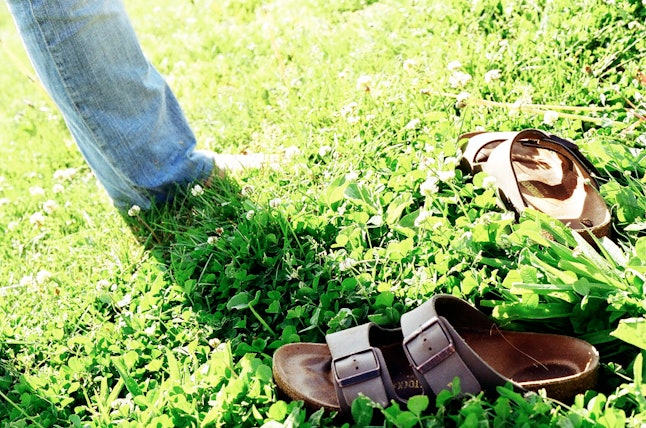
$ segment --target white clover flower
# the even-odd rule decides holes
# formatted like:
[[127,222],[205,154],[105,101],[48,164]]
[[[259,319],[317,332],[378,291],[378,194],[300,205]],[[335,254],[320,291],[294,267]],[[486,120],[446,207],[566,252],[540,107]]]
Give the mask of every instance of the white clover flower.
[[430,218],[432,217],[432,213],[426,210],[421,210],[417,218],[415,219],[414,224],[415,227],[419,227]]
[[444,158],[444,165],[449,167],[454,169],[458,162],[458,160],[456,157],[452,156],[447,156],[449,157]]
[[358,104],[355,102],[351,102],[341,108],[340,113],[343,117],[347,117],[351,115],[351,114],[357,110]]
[[63,185],[58,183],[57,183],[53,185],[52,190],[54,194],[62,193],[65,189]]
[[95,287],[97,291],[100,291],[108,289],[111,285],[110,282],[106,279],[102,279],[97,282]]
[[191,193],[195,198],[204,194],[204,190],[202,186],[198,184],[196,184],[192,187],[191,192]]
[[472,77],[470,74],[463,72],[459,71],[455,71],[449,79],[449,84],[454,88],[460,88],[465,86],[471,81]]
[[527,94],[525,94],[522,96],[513,103],[511,107],[511,111],[516,113],[525,105],[532,104],[532,99],[531,95]]
[[249,210],[245,215],[246,219],[250,221],[251,220],[252,220],[255,214],[255,211],[253,210]]
[[21,287],[27,287],[35,284],[34,279],[32,275],[26,275],[21,278],[20,283],[19,283]]
[[43,188],[39,186],[31,186],[29,190],[31,196],[40,196],[45,194],[45,192]]
[[31,224],[37,227],[42,227],[44,224],[46,219],[43,213],[44,212],[38,211],[31,215],[29,220]]
[[53,200],[48,200],[43,203],[43,210],[48,214],[52,214],[59,207],[57,202]]
[[128,306],[132,301],[132,297],[129,293],[125,295],[124,296],[121,300],[116,303],[119,308],[122,308]]
[[275,198],[269,201],[269,206],[272,208],[276,208],[282,204],[282,199],[278,198]]
[[209,236],[207,240],[207,244],[212,245],[213,245],[218,241],[219,237],[217,236]]
[[511,211],[508,211],[501,214],[501,220],[514,221],[515,221],[515,213]]
[[360,117],[358,116],[348,116],[346,120],[348,124],[355,124],[359,122],[360,121]]
[[284,154],[287,159],[291,158],[301,154],[301,150],[296,146],[292,145],[294,146],[287,147],[285,150]]
[[437,174],[440,181],[445,182],[451,181],[455,176],[455,170],[451,170],[447,171],[438,171]]
[[[436,163],[436,159],[433,157],[429,156],[425,156],[420,160],[419,169],[424,170],[428,169]],[[433,150],[435,149],[426,147],[425,150],[428,151],[435,151]]]
[[5,205],[10,203],[10,200],[7,198],[0,198],[0,206]]
[[224,229],[221,227],[217,227],[215,230],[216,235],[218,236],[222,236],[223,232],[224,234]]
[[135,217],[139,215],[141,211],[141,207],[137,205],[132,205],[134,206],[131,206],[127,213],[131,217]]
[[241,195],[244,196],[248,196],[252,194],[254,190],[254,187],[250,185],[246,185],[242,187],[241,191]]
[[344,271],[351,269],[351,268],[357,264],[356,260],[350,258],[346,258],[341,262],[339,264],[339,270]]
[[77,173],[77,169],[75,168],[65,168],[67,169],[62,169],[55,171],[53,177],[58,180],[62,181],[67,180],[71,180],[72,177]]
[[16,230],[19,226],[19,222],[17,221],[13,221],[8,223],[7,228],[10,231]]
[[406,130],[416,130],[420,128],[421,124],[421,120],[416,118],[409,121],[405,127]]
[[341,79],[344,79],[348,77],[348,71],[346,70],[342,70],[344,71],[339,72],[337,76]]
[[320,147],[318,152],[319,154],[319,156],[324,157],[332,151],[332,147],[327,145],[325,145]]
[[358,179],[359,175],[357,172],[350,172],[345,175],[345,180],[348,181],[353,181],[357,179]]
[[485,83],[490,83],[495,80],[497,80],[501,78],[501,71],[498,69],[492,69],[494,70],[490,70],[485,73],[483,78]]
[[544,112],[543,123],[550,126],[554,125],[559,118],[559,116],[558,112],[550,110],[548,110]]
[[42,269],[37,273],[36,278],[36,282],[39,284],[43,284],[49,280],[52,276],[52,275],[49,271]]
[[357,90],[368,92],[371,90],[372,83],[372,79],[371,76],[366,75],[362,75],[357,79],[356,86]]
[[426,196],[430,196],[435,194],[439,192],[439,185],[438,187],[439,179],[433,176],[427,178],[420,186],[420,192]]
[[471,95],[469,92],[465,92],[463,91],[456,96],[456,102],[455,104],[456,108],[460,109],[465,107],[468,105],[468,101],[471,97]]
[[413,59],[406,59],[403,63],[403,67],[404,71],[409,72],[414,71],[417,65],[417,62]]
[[455,60],[450,62],[447,65],[447,69],[450,71],[454,71],[462,67],[462,65],[460,61]]
[[485,189],[492,189],[494,188],[496,184],[496,179],[493,177],[488,175],[484,177],[482,181],[482,187]]

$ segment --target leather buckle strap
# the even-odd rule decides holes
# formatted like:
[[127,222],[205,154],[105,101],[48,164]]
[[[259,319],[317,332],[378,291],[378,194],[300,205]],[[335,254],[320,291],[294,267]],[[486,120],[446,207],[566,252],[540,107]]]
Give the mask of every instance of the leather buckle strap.
[[362,351],[357,352],[353,354],[334,359],[332,365],[335,379],[340,387],[345,387],[366,381],[380,376],[381,372],[380,364],[374,349],[369,348]]
[[[452,339],[445,329],[438,317],[432,317],[404,339],[403,346],[405,352],[417,371],[423,374],[429,371],[448,358],[456,352]],[[440,342],[438,349],[438,341]],[[422,361],[418,360],[425,359]]]

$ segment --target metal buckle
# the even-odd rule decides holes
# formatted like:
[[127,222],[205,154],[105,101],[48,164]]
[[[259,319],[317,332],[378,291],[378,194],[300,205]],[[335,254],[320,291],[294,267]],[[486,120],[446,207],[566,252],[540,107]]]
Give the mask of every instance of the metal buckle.
[[[365,381],[374,378],[379,377],[381,371],[380,364],[374,349],[370,348],[365,350],[357,352],[353,354],[335,359],[331,362],[334,369],[334,377],[339,386],[344,387]],[[350,376],[341,377],[338,372],[337,364],[354,357],[358,355],[367,354],[367,352],[371,354],[374,360],[374,367],[364,371],[350,375]]]
[[[411,362],[415,364],[415,369],[423,374],[429,371],[456,352],[452,339],[443,326],[438,317],[433,317],[426,322],[404,339],[403,344],[404,349]],[[423,332],[435,326],[436,325],[439,327],[448,342],[446,346],[432,355],[425,361],[418,365],[417,362],[409,350],[408,344],[419,337]]]

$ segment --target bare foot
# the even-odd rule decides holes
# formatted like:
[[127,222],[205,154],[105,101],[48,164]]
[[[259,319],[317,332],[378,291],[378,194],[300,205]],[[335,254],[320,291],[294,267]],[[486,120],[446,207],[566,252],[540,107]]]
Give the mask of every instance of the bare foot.
[[200,150],[198,151],[213,159],[214,164],[214,168],[210,176],[205,182],[206,187],[211,185],[214,177],[224,178],[232,174],[234,175],[245,171],[264,168],[279,169],[279,155],[269,155],[260,153],[244,154],[225,154],[217,153],[207,150]]

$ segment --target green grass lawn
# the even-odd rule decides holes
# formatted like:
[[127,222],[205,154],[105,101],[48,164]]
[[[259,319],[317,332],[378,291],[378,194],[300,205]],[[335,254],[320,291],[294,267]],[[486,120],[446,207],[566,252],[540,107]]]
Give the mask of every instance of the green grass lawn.
[[[336,426],[340,425],[435,426],[638,426],[646,422],[643,356],[646,350],[646,75],[645,6],[642,0],[523,1],[463,0],[211,0],[173,1],[126,1],[145,51],[176,92],[203,148],[226,152],[261,151],[283,155],[283,170],[254,171],[201,192],[188,190],[172,204],[125,219],[116,212],[79,154],[57,110],[36,81],[4,3],[0,10],[0,426]],[[393,328],[402,314],[440,291],[462,297],[493,316],[504,328],[567,334],[585,339],[598,347],[602,363],[598,388],[563,404],[539,394],[520,395],[502,387],[499,397],[440,398],[381,409],[358,400],[347,423],[280,396],[271,377],[272,354],[280,345],[297,341],[322,342],[326,334],[369,321]],[[459,171],[458,135],[475,129],[519,130],[531,126],[575,140],[603,174],[601,192],[613,215],[612,242],[600,242],[597,251],[550,218],[528,210],[518,221],[496,206],[495,193],[481,174],[472,178]]]

